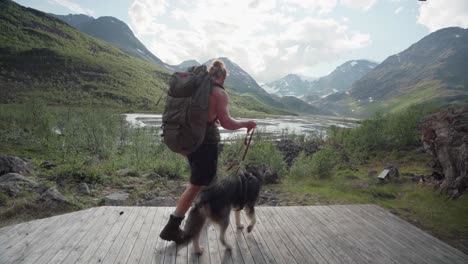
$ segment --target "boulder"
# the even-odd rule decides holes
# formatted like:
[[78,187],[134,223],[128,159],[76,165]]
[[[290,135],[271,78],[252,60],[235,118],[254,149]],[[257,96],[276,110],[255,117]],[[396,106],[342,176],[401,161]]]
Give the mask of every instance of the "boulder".
[[42,193],[39,200],[40,200],[45,207],[52,209],[67,207],[72,205],[72,203],[67,200],[56,188],[48,188],[47,190]]
[[20,174],[14,173],[9,173],[4,175],[0,176],[0,191],[12,197],[14,197],[23,190],[27,189],[28,190],[37,187],[37,183],[27,178]]
[[281,140],[277,142],[277,147],[283,155],[285,162],[289,165],[287,166],[291,166],[294,160],[302,151],[304,152],[306,156],[309,156],[320,150],[320,145],[316,142],[310,141],[303,143],[305,144],[300,144],[290,139],[281,139]]
[[20,157],[11,156],[0,154],[0,175],[2,175],[10,173],[16,173],[20,174],[27,175],[31,174],[33,172],[34,168],[31,162],[25,159],[19,158]]
[[439,182],[439,190],[454,199],[458,198],[464,193],[468,186],[468,106],[463,107],[433,114],[425,117],[419,122],[418,127],[421,133],[421,137],[424,148],[432,157],[432,177]]
[[77,187],[77,192],[82,195],[90,195],[90,191],[89,186],[85,183],[80,183]]
[[120,206],[127,205],[128,203],[129,193],[123,192],[116,192],[112,193],[108,194],[110,195],[105,196],[104,201],[104,205],[111,206]]
[[117,171],[117,174],[120,176],[139,177],[141,175],[138,172],[132,171],[128,168],[123,168],[125,169],[121,169]]

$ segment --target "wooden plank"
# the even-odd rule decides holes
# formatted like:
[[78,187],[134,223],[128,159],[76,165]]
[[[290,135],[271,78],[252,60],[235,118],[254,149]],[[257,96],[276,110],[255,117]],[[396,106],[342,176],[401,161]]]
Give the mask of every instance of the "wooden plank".
[[287,232],[284,224],[275,212],[274,207],[266,207],[264,211],[264,215],[269,219],[274,228],[275,232],[279,232],[280,237],[281,237],[283,242],[289,247],[289,251],[293,254],[293,256],[298,263],[306,263],[309,261],[303,253],[308,253],[306,252],[301,252],[299,249],[297,244],[298,242],[297,238],[293,236],[289,236]]
[[124,218],[125,210],[119,207],[108,207],[108,209],[99,221],[104,221],[105,217],[107,217],[107,223],[104,224],[104,226],[100,227],[93,238],[91,239],[89,243],[74,263],[76,264],[81,263],[89,263],[91,259],[95,254],[100,246],[108,235],[109,233],[115,225],[122,221],[122,218]]
[[[251,232],[251,234],[257,245],[258,250],[261,251],[263,256],[266,263],[277,263],[277,262],[270,249],[270,248],[264,240],[259,229],[259,226],[260,222],[257,216],[257,221],[254,228]],[[241,218],[243,223],[245,227],[249,225],[250,220],[246,217],[245,213],[241,213]],[[235,220],[232,225],[236,228],[235,222]]]
[[144,207],[149,211],[143,223],[142,227],[136,240],[133,248],[127,261],[127,263],[139,263],[140,259],[142,258],[142,254],[147,240],[150,235],[155,235],[150,232],[151,230],[157,209],[156,207]]
[[55,217],[49,221],[44,222],[44,224],[40,226],[23,240],[16,244],[6,252],[6,254],[2,255],[0,259],[0,263],[12,263],[12,262],[23,258],[29,254],[35,247],[40,241],[42,241],[54,232],[56,226],[60,225],[67,220],[72,214],[66,214]]
[[[374,230],[380,234],[380,240],[384,243],[386,248],[390,251],[395,252],[400,252],[399,255],[394,257],[402,257],[406,262],[410,261],[413,263],[418,263],[423,262],[430,263],[431,258],[426,255],[421,253],[422,248],[418,248],[418,246],[413,238],[402,236],[402,234],[394,230],[390,231],[383,226],[382,222],[378,219],[371,217],[363,212],[358,208],[354,206],[346,209],[352,214],[355,214],[363,220],[369,222],[369,228]],[[375,214],[375,212],[371,212],[371,215]],[[386,223],[392,225],[395,223]]]
[[312,241],[314,240],[316,246],[321,253],[321,254],[328,262],[335,263],[346,263],[348,257],[343,257],[343,253],[341,251],[333,242],[332,238],[327,230],[324,230],[321,224],[315,217],[313,211],[309,211],[304,207],[300,207],[294,206],[290,207],[291,213],[297,221],[304,221],[302,226],[309,226],[301,230],[308,235]]
[[[152,259],[151,263],[158,263],[156,264],[164,263],[165,254],[166,246],[173,242],[170,242],[166,241],[159,238],[157,242],[156,246],[152,254]],[[158,235],[166,224],[168,220],[170,215],[173,211],[174,209],[170,207],[167,207],[162,216],[162,220],[161,224],[158,229],[157,233]]]
[[[321,253],[317,249],[314,244],[312,244],[310,239],[306,236],[304,234],[298,227],[299,226],[303,228],[307,228],[306,224],[301,226],[301,225],[290,211],[283,207],[281,208],[272,208],[276,213],[283,223],[286,229],[288,234],[292,237],[296,238],[296,242],[301,251],[306,255],[309,260],[309,263],[327,263],[327,261],[322,257]],[[289,215],[297,220],[294,222],[287,216]]]
[[24,239],[40,226],[46,221],[49,221],[49,219],[38,219],[40,220],[31,221],[23,224],[19,224],[12,227],[4,233],[5,234],[0,235],[0,256],[7,252],[11,248],[20,241]]
[[377,208],[372,208],[368,207],[363,208],[357,204],[354,210],[360,212],[368,219],[372,219],[376,226],[386,234],[392,234],[385,243],[390,243],[394,242],[398,247],[405,249],[412,249],[410,250],[405,250],[405,254],[411,254],[413,259],[423,259],[426,261],[434,263],[454,263],[454,255],[448,254],[446,250],[441,250],[431,244],[436,243],[437,239],[431,242],[429,238],[423,239],[417,234],[423,231],[417,232],[411,229],[411,225],[406,222],[401,222],[399,223],[393,219],[386,217],[379,216]]
[[278,246],[279,254],[283,255],[283,256],[287,263],[307,263],[299,260],[304,258],[298,255],[298,251],[288,238],[283,232],[283,231],[275,221],[269,207],[263,207],[258,209],[256,213],[258,217],[266,220],[263,222],[267,232],[271,235],[271,239],[278,242]]
[[132,213],[127,220],[125,224],[120,231],[113,242],[107,253],[102,260],[102,264],[117,263],[115,262],[119,260],[117,257],[130,232],[134,226],[137,221],[137,219],[141,217],[144,212],[143,210],[137,210],[140,208],[134,208],[136,209],[132,211]]
[[369,230],[357,217],[351,217],[342,210],[334,206],[321,206],[317,209],[321,210],[328,215],[331,220],[331,222],[335,224],[337,230],[341,236],[345,236],[352,244],[358,246],[356,250],[361,251],[360,253],[371,263],[399,263],[403,262],[403,259],[394,260],[394,257],[388,251],[385,245],[377,238],[378,234]]
[[85,223],[97,215],[98,210],[85,210],[77,213],[72,217],[68,218],[72,220],[72,225],[62,225],[56,229],[55,233],[57,234],[56,239],[53,237],[48,237],[48,240],[52,243],[46,248],[47,243],[43,243],[43,247],[37,247],[34,253],[29,255],[24,259],[23,258],[22,263],[32,263],[39,264],[43,263],[48,264],[51,258],[53,258],[58,251],[59,251],[60,247],[74,236],[76,231]]
[[285,257],[278,248],[283,247],[283,244],[278,240],[274,237],[272,237],[271,232],[267,228],[264,223],[265,221],[269,221],[265,218],[261,217],[258,213],[260,210],[264,210],[264,207],[258,207],[256,208],[257,216],[257,222],[254,229],[258,232],[255,233],[258,234],[264,242],[264,245],[269,248],[270,253],[271,253],[273,258],[276,263],[285,264],[291,263],[285,259]]
[[123,241],[122,245],[119,251],[116,259],[113,263],[121,264],[123,263],[127,263],[127,261],[129,257],[142,228],[144,221],[147,216],[150,210],[146,207],[140,207],[136,209],[139,211],[139,212],[136,220],[129,232],[127,236]]
[[218,240],[215,229],[219,228],[212,222],[211,221],[208,225],[208,248],[207,248],[205,253],[209,254],[210,256],[210,261],[213,263],[221,263],[220,253],[220,249],[218,246]]
[[72,248],[68,251],[69,253],[66,257],[63,262],[66,263],[75,263],[79,258],[86,250],[91,242],[97,237],[99,237],[100,233],[105,226],[111,225],[115,218],[109,211],[116,210],[116,208],[110,210],[110,207],[102,207],[103,212],[95,221],[91,221],[87,228],[77,233],[77,237],[73,240],[77,241]]
[[152,263],[152,258],[157,242],[160,238],[159,237],[159,233],[161,230],[161,226],[163,222],[168,220],[163,217],[166,210],[170,210],[166,208],[168,207],[155,207],[156,210],[149,233],[148,237],[144,245],[144,246],[139,263],[144,264],[148,263]]
[[[254,261],[256,264],[261,263],[266,263],[266,261],[262,251],[259,247],[258,243],[255,239],[255,238],[252,234],[253,231],[250,233],[247,232],[247,227],[249,222],[245,222],[244,229],[242,230],[243,232],[244,238],[249,249],[253,257]],[[235,222],[235,218],[233,218],[231,223],[236,229]],[[241,211],[241,215],[245,214],[245,210]],[[232,214],[234,217],[234,212]],[[242,215],[241,218],[242,220]]]
[[45,221],[48,219],[39,219],[37,220],[31,221],[24,223],[18,224],[1,229],[4,231],[0,235],[0,256],[4,253],[6,249],[10,248],[12,246],[29,234],[33,229],[34,231],[36,227],[41,225]]
[[209,253],[208,252],[207,254],[209,245],[208,240],[208,224],[205,224],[205,226],[201,233],[200,238],[200,244],[203,248],[204,247],[205,252],[202,255],[198,256],[198,262],[201,264],[209,264],[211,263],[216,264],[218,263],[212,262],[211,262]]
[[376,237],[383,245],[389,252],[398,252],[398,254],[393,256],[393,259],[413,263],[417,263],[426,262],[427,264],[426,256],[420,254],[418,247],[412,240],[401,236],[398,232],[388,231],[382,228],[380,221],[360,212],[359,209],[354,206],[350,207],[344,208],[350,215],[354,215],[357,219],[361,219],[361,221],[365,224],[367,228],[366,233],[374,232]]
[[365,244],[366,238],[360,236],[361,231],[357,228],[352,228],[353,222],[346,218],[342,212],[337,212],[330,210],[328,206],[318,206],[314,207],[316,214],[319,219],[323,219],[322,223],[325,223],[336,236],[340,237],[345,244],[344,249],[350,256],[358,262],[362,261],[364,263],[394,263],[391,259],[377,250],[380,246],[373,243]]
[[[236,241],[237,245],[237,250],[231,252],[233,260],[233,262],[239,261],[239,263],[246,263],[248,264],[255,263],[254,260],[253,256],[250,251],[250,250],[247,245],[244,235],[243,230],[238,229],[233,225],[229,225],[229,229],[230,228],[232,232],[231,234],[233,238],[230,240],[234,248],[234,245],[233,241]],[[234,215],[230,215],[230,222],[235,224]]]
[[[89,262],[97,263],[101,262],[114,238],[116,238],[111,235],[117,235],[120,229],[127,219],[131,212],[131,208],[116,208],[119,215],[117,222],[112,225],[110,232],[106,235],[104,240],[100,241],[100,246],[96,250],[93,256],[95,259]],[[62,249],[57,254],[51,261],[51,263],[66,263],[63,262],[78,244],[81,240],[86,234],[83,230],[88,230],[92,228],[96,223],[99,219],[96,221],[91,221],[85,226],[81,232],[79,232],[77,238],[63,245]],[[114,233],[117,232],[117,234]]]
[[426,247],[431,248],[440,254],[445,255],[451,258],[456,255],[460,261],[465,262],[467,261],[468,255],[465,254],[457,249],[438,239],[428,233],[409,223],[405,221],[399,217],[391,213],[376,205],[356,205],[360,208],[363,208],[363,210],[368,210],[368,208],[374,209],[376,213],[375,216],[380,215],[381,219],[385,219],[389,218],[399,224],[400,230],[408,231],[412,231],[414,235],[418,237]]

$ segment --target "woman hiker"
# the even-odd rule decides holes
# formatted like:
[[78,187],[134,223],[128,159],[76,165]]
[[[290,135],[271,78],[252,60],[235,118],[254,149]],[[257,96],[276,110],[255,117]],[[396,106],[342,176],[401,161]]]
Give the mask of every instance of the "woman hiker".
[[215,60],[209,69],[209,73],[212,79],[212,91],[209,97],[208,123],[204,140],[201,146],[195,151],[187,155],[191,171],[190,184],[182,194],[177,203],[175,211],[171,214],[168,222],[161,232],[160,237],[165,240],[174,241],[177,243],[183,242],[183,232],[180,228],[180,225],[197,194],[205,187],[209,185],[216,175],[218,154],[218,144],[220,140],[220,136],[216,121],[218,121],[223,128],[230,130],[237,130],[241,128],[247,128],[248,133],[252,129],[256,127],[255,121],[238,121],[232,118],[229,113],[228,106],[229,98],[223,86],[227,73],[224,63],[221,61]]

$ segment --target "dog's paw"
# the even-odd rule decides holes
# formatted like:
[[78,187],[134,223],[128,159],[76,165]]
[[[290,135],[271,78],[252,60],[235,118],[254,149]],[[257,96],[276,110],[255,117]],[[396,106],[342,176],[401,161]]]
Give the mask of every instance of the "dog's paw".
[[194,250],[194,252],[195,254],[200,256],[201,255],[203,254],[204,250],[204,248],[203,247],[199,247],[199,248]]
[[253,230],[254,226],[255,225],[249,225],[247,228],[247,232],[249,233]]
[[244,225],[240,224],[238,226],[237,224],[237,229],[243,229],[244,227]]

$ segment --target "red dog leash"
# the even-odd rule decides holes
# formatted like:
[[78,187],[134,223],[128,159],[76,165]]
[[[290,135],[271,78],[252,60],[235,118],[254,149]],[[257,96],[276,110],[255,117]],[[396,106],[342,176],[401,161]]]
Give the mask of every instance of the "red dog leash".
[[243,161],[244,161],[247,155],[251,142],[254,132],[255,128],[252,128],[250,132],[247,132],[246,137],[245,135],[244,141],[240,149],[239,150],[239,155],[244,147],[245,147],[245,149],[242,158],[240,162],[234,162],[229,165],[226,169],[222,169],[219,171],[227,172],[231,170],[234,166],[238,165],[238,167],[235,174],[237,174]]

